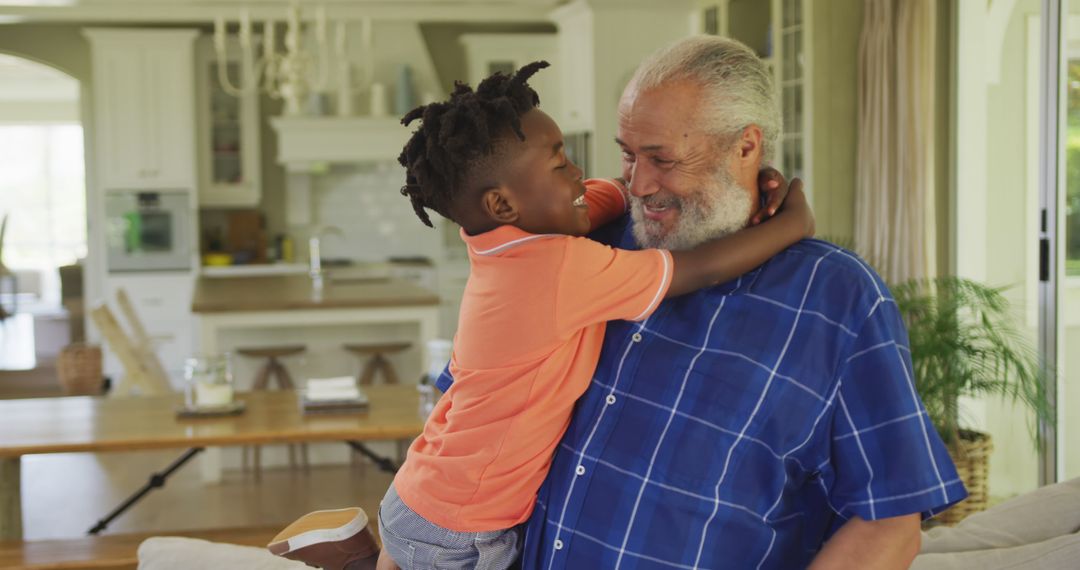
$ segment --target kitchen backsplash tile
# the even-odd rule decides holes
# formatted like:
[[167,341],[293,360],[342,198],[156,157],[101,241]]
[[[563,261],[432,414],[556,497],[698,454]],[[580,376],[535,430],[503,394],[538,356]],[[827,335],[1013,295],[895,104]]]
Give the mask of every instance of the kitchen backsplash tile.
[[[442,255],[442,241],[440,232],[425,226],[416,216],[408,199],[402,196],[399,189],[404,184],[404,169],[395,163],[384,162],[371,164],[333,166],[326,174],[316,177],[313,186],[316,218],[321,225],[332,225],[342,229],[344,236],[328,235],[322,239],[322,253],[324,258],[345,258],[369,261],[380,261],[392,256],[425,256],[438,260]],[[432,222],[439,226],[444,223],[441,217],[432,212]]]

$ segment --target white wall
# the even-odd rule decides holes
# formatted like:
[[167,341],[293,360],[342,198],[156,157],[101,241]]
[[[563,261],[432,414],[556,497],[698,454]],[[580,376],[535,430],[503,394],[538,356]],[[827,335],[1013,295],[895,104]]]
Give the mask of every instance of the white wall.
[[617,130],[617,105],[623,90],[641,61],[655,51],[689,35],[692,5],[682,1],[661,3],[655,5],[626,7],[622,3],[608,2],[594,2],[592,24],[594,69],[595,125],[593,174],[597,176],[613,176],[621,172],[621,151],[613,141]]
[[[325,174],[314,177],[313,189],[314,216],[320,224],[332,225],[341,229],[344,235],[326,235],[322,241],[322,254],[324,258],[347,258],[365,261],[382,261],[391,256],[424,255],[436,261],[442,254],[441,232],[423,225],[414,213],[409,199],[401,195],[399,190],[404,181],[404,170],[397,163],[383,163],[333,167]],[[433,223],[442,224],[441,218],[432,213]]]

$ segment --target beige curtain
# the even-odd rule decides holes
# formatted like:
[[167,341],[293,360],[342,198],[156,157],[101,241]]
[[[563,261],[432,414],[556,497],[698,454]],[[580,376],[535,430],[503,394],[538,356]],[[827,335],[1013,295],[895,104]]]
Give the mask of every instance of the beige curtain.
[[936,244],[934,207],[935,77],[935,41],[936,13],[935,0],[865,0],[864,22],[859,45],[858,140],[855,205],[855,249],[872,263],[889,283],[930,276],[934,273]]

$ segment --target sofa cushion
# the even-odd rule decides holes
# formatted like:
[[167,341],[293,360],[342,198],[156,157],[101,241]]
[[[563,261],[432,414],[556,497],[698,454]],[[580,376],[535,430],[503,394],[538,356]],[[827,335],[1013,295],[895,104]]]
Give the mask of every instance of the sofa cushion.
[[193,568],[241,568],[253,570],[309,570],[307,566],[301,563],[274,556],[264,549],[254,547],[212,542],[198,539],[165,536],[149,538],[141,543],[138,549],[138,569],[143,570],[185,570]]

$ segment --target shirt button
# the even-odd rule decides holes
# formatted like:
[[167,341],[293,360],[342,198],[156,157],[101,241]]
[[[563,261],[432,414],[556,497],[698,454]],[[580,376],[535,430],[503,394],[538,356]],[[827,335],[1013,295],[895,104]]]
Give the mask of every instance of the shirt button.
[[633,342],[641,342],[642,338],[643,338],[641,334],[639,333],[634,333],[632,337]]
[[553,545],[555,550],[561,550],[563,547],[563,543],[562,541],[557,539],[558,540],[555,540]]
[[606,397],[606,402],[608,405],[612,405],[616,402],[616,398],[614,395],[610,394]]
[[578,476],[584,475],[586,470],[584,466],[582,465],[578,465],[575,471]]

